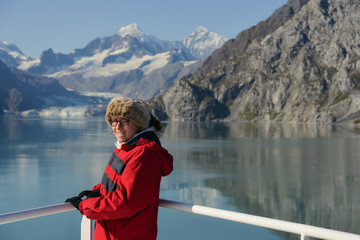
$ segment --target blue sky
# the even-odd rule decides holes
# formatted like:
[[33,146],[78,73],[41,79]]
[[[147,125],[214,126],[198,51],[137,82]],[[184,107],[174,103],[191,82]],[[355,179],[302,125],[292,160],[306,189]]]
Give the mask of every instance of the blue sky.
[[178,1],[166,0],[53,0],[0,0],[0,41],[7,41],[16,44],[27,56],[38,58],[42,51],[52,48],[55,52],[68,53],[77,48],[83,48],[89,42],[97,37],[104,37],[113,35],[122,27],[134,23],[146,34],[151,34],[163,40],[181,40],[192,32],[199,26],[204,26],[210,31],[215,32],[228,38],[235,38],[238,33],[266,19],[278,8],[287,3],[287,0],[185,0]]

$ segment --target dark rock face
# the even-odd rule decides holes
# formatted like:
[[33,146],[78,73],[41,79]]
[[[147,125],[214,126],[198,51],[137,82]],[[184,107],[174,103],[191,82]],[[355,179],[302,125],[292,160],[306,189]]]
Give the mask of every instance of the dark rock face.
[[45,104],[43,99],[52,95],[65,96],[71,95],[56,79],[35,75],[12,68],[9,68],[0,60],[0,111],[7,110],[11,112],[23,111],[29,109],[42,107]]
[[[162,94],[149,102],[160,116],[167,117],[172,120],[242,120],[257,121],[262,120],[312,122],[338,122],[360,117],[360,33],[359,29],[360,21],[360,5],[357,1],[335,0],[315,0],[305,1],[293,0],[276,11],[270,18],[247,30],[242,32],[234,39],[227,42],[206,59],[203,65],[193,73],[183,78],[180,82],[173,85]],[[215,103],[211,112],[208,108],[205,112],[199,105],[211,107],[208,103]],[[197,91],[190,87],[179,87],[181,83],[196,87]],[[219,106],[226,110],[220,114],[213,114],[218,112]],[[205,116],[210,112],[210,116]]]

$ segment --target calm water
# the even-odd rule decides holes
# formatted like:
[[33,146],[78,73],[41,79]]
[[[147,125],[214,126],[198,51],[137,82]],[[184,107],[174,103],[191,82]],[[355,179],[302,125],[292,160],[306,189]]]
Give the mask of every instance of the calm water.
[[[175,170],[170,176],[163,179],[161,190],[161,198],[203,205],[246,213],[318,226],[360,234],[360,131],[351,127],[339,126],[324,126],[289,124],[283,125],[276,124],[218,123],[167,123],[161,137],[163,145],[173,154],[175,161]],[[75,195],[99,182],[115,142],[110,129],[102,118],[74,120],[52,120],[0,118],[0,213],[16,211],[61,203],[68,197]],[[160,208],[158,240],[176,239],[300,239],[297,235],[286,234],[257,227]],[[0,226],[0,240],[34,239],[79,240],[81,215],[75,211]]]

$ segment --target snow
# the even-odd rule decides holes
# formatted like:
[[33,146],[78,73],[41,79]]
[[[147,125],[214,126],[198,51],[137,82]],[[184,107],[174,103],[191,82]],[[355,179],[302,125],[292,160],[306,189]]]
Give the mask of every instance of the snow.
[[[105,58],[118,55],[129,52],[130,47],[128,41],[124,41],[121,46],[114,46],[101,52],[98,52],[92,56],[79,59],[74,64],[63,71],[58,72],[48,76],[56,78],[60,78],[67,75],[76,74],[82,75],[83,79],[110,77],[120,73],[139,69],[146,75],[157,69],[161,68],[168,64],[170,55],[170,52],[164,52],[153,55],[146,55],[141,57],[137,56],[133,56],[131,59],[127,59],[120,57],[105,65],[103,63]],[[183,43],[186,47],[191,49],[191,52],[198,51],[200,56],[204,56],[208,54],[209,48],[213,51],[216,48],[220,47],[225,40],[225,38],[214,33],[210,33],[205,27],[200,26],[188,37],[183,39]],[[122,37],[130,36],[135,37],[144,41],[145,37],[162,44],[160,40],[159,42],[155,37],[147,36],[140,31],[135,23],[134,23],[122,28],[118,31],[118,35]],[[193,61],[189,62],[184,62],[183,65],[188,65],[193,63]]]
[[88,69],[88,70],[83,76],[84,78],[99,77],[109,77],[117,74],[121,72],[124,72],[138,69],[142,64],[142,63],[146,61],[150,61],[151,62],[150,66],[145,66],[144,70],[150,71],[154,69],[159,68],[165,65],[166,65],[165,61],[160,58],[165,54],[158,54],[154,56],[146,55],[144,57],[140,58],[134,56],[129,60],[125,63],[121,64],[116,63],[108,64],[103,67],[99,68],[94,68]]
[[0,49],[4,50],[5,51],[11,51],[11,46],[15,45],[11,43],[6,41],[0,41]]
[[6,52],[13,58],[18,62],[24,62],[29,60],[29,58],[25,56],[22,52],[15,44],[5,41],[0,41],[0,50],[2,50]]
[[39,58],[37,59],[25,62],[22,62],[18,67],[18,69],[25,71],[30,68],[33,67],[40,65],[41,62]]
[[[164,67],[169,61],[170,52],[163,53],[159,53],[154,56],[146,55],[140,58],[133,56],[131,59],[124,63],[114,63],[108,64],[103,67],[92,67],[86,71],[83,75],[84,78],[101,77],[108,77],[113,76],[119,73],[139,69],[139,68],[143,71],[144,75],[146,75],[157,69]],[[143,67],[141,67],[144,62],[150,62]]]
[[[127,72],[137,69],[142,71],[145,76],[156,70],[165,67],[169,62],[171,55],[171,50],[178,49],[184,49],[185,52],[189,53],[197,58],[202,59],[210,54],[214,50],[222,45],[226,39],[222,36],[209,32],[205,27],[200,26],[182,41],[162,41],[153,36],[144,34],[138,27],[135,22],[120,29],[116,34],[120,37],[113,42],[110,48],[106,49],[98,48],[96,53],[91,56],[83,57],[77,57],[74,64],[70,66],[63,65],[55,67],[45,66],[47,71],[44,75],[51,77],[60,79],[70,75],[77,75],[85,79],[108,77],[114,76],[122,72]],[[23,57],[18,68],[25,71],[37,66],[41,65],[41,59],[23,61]],[[146,47],[150,45],[157,49],[158,53],[154,55],[140,55],[148,53]],[[134,37],[143,42],[145,42],[143,47],[141,43],[131,47],[131,44],[135,41],[128,41],[126,37]],[[0,47],[11,49],[15,49],[12,44],[5,42],[0,42]],[[186,67],[195,61],[181,61]],[[123,53],[128,56],[132,54],[131,58],[119,56]],[[110,62],[103,61],[110,58],[112,58]],[[136,52],[132,53],[130,49],[135,49]],[[14,52],[12,56],[18,56]],[[105,41],[105,37],[101,40]],[[113,38],[118,36],[111,36]]]
[[185,37],[183,40],[183,44],[189,49],[193,55],[198,57],[201,58],[208,55],[213,51],[221,46],[227,39],[224,37],[212,32],[209,32],[205,27],[199,26],[196,30],[189,35],[189,37]]
[[[54,67],[46,66],[47,70],[48,76],[60,79],[65,76],[75,74],[85,79],[112,77],[122,72],[128,72],[132,70],[137,70],[142,71],[144,75],[148,75],[153,72],[166,66],[169,62],[174,54],[178,57],[183,65],[187,66],[199,60],[185,61],[181,60],[182,51],[193,54],[195,57],[202,58],[220,46],[225,42],[225,38],[214,33],[209,32],[205,27],[200,26],[192,33],[181,41],[162,41],[151,35],[147,35],[140,31],[135,23],[134,23],[120,29],[117,33],[118,37],[115,35],[111,37],[116,38],[111,44],[110,48],[105,49],[101,48],[95,49],[95,53],[91,56],[82,57],[78,56],[74,59],[75,63],[70,66],[65,65]],[[64,97],[54,96],[44,99],[45,105],[42,109],[37,110],[33,109],[23,112],[22,116],[55,117],[84,117],[103,112],[111,98],[118,96],[120,94],[108,93],[83,92],[79,95],[75,95],[72,97]],[[16,59],[21,59],[19,69],[25,71],[41,64],[40,58],[34,60],[23,58],[19,49],[13,44],[6,42],[0,42],[0,49],[4,49]],[[149,51],[148,46],[153,46],[155,50]],[[136,37],[138,41],[132,41],[131,37]],[[157,52],[154,56],[148,52]],[[109,40],[104,38],[102,41]],[[129,45],[134,43],[138,45]],[[130,57],[121,57],[123,56],[132,56]],[[103,61],[108,59],[112,61]],[[143,42],[139,45],[139,41]]]
[[12,51],[7,53],[12,56],[12,57],[21,61],[27,61],[28,59],[27,57],[18,52]]
[[67,68],[63,71],[57,72],[53,74],[48,75],[49,77],[53,77],[55,78],[72,74],[76,73],[81,74],[85,73],[91,69],[97,68],[101,68],[104,58],[108,56],[108,54],[111,50],[112,49],[108,49],[101,52],[95,54],[89,57],[83,57],[76,61],[76,63]]
[[128,71],[136,69],[141,64],[141,60],[135,57],[131,58],[133,59],[128,60],[125,64],[113,63],[106,64],[105,66],[101,67],[97,66],[93,66],[87,69],[87,71],[82,75],[85,79],[89,78],[98,77],[109,77],[117,74],[124,71]]
[[40,110],[34,110],[34,109],[22,112],[20,116],[27,117],[32,117],[53,118],[75,118],[84,117],[86,116],[86,112],[89,110],[88,107],[84,106],[79,106],[75,107],[61,107],[63,108],[57,107],[52,107]]
[[[55,78],[67,75],[74,74],[81,74],[83,78],[87,79],[89,78],[104,77],[108,77],[113,76],[120,73],[137,69],[142,66],[145,61],[150,63],[141,68],[145,75],[150,73],[155,70],[164,67],[168,63],[168,59],[170,55],[170,52],[160,53],[154,56],[146,55],[141,58],[134,56],[129,60],[123,63],[110,63],[103,66],[102,61],[103,63],[104,58],[108,56],[109,50],[105,50],[90,57],[84,57],[77,61],[76,63],[65,70],[54,74],[49,75],[49,77],[53,77]],[[110,54],[118,54],[127,50],[125,49],[118,49]]]
[[115,97],[120,97],[120,94],[119,93],[103,92],[94,92],[86,91],[83,91],[79,92],[79,93],[84,96],[89,96],[105,98],[111,99]]
[[139,30],[136,23],[132,23],[132,24],[126,26],[120,29],[117,34],[122,37],[124,37],[128,35],[134,37],[141,39],[142,41],[144,40],[143,35],[144,35],[142,31]]
[[122,53],[124,53],[128,51],[129,51],[129,49],[128,42],[126,42],[123,46],[122,48],[118,49],[112,50],[111,54],[108,55],[118,55]]
[[199,61],[197,60],[193,60],[195,61],[184,61],[182,62],[184,66],[185,67],[186,67]]
[[[20,116],[27,117],[55,118],[81,118],[91,116],[95,113],[99,113],[101,116],[105,113],[107,104],[114,97],[120,97],[121,95],[115,93],[99,92],[77,92],[80,94],[76,97],[67,97],[53,96],[49,98],[43,99],[47,106],[42,109],[32,109],[25,111],[21,112]],[[5,111],[5,114],[10,114],[9,112]]]
[[163,68],[169,62],[168,58],[170,57],[170,52],[164,52],[166,53],[161,53],[154,56],[149,64],[145,66],[142,68],[145,75],[146,75],[157,69]]

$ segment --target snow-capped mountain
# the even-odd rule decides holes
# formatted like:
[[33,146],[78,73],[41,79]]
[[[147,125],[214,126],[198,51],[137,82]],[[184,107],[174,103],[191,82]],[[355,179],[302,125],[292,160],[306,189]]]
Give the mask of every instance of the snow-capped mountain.
[[24,55],[24,54],[15,44],[4,41],[0,41],[0,59],[6,64],[10,66],[16,67],[20,65],[22,62],[26,62],[29,61],[29,58]]
[[185,47],[189,50],[190,54],[200,59],[202,59],[208,56],[216,49],[224,43],[227,39],[224,37],[217,34],[213,32],[209,32],[205,27],[200,26],[192,33],[191,33],[189,37],[185,37],[182,42]]
[[199,27],[192,33],[181,41],[174,41],[160,40],[154,36],[143,33],[134,22],[120,29],[117,33],[109,37],[97,38],[88,43],[84,48],[75,50],[69,54],[54,53],[52,49],[45,50],[38,59],[32,59],[25,61],[18,61],[18,69],[59,79],[60,83],[67,88],[79,91],[89,91],[116,92],[122,95],[144,99],[148,99],[158,94],[167,88],[177,79],[195,70],[203,60],[226,41],[225,37],[209,32],[205,27]]
[[8,67],[4,62],[0,60],[0,115],[15,115],[37,117],[57,117],[65,118],[70,117],[72,118],[90,116],[104,116],[107,104],[113,97],[118,95],[107,93],[76,92],[67,90],[55,79],[44,76],[37,75],[22,71],[13,67]]

